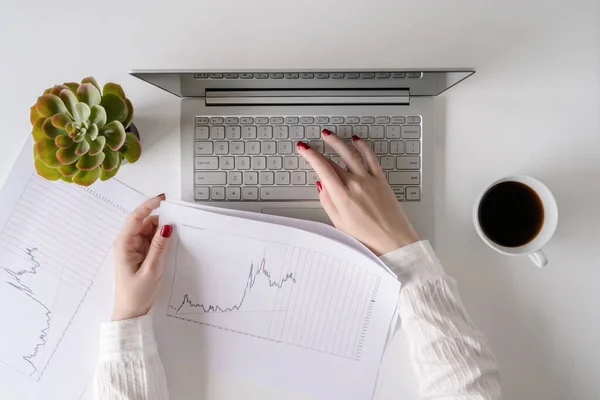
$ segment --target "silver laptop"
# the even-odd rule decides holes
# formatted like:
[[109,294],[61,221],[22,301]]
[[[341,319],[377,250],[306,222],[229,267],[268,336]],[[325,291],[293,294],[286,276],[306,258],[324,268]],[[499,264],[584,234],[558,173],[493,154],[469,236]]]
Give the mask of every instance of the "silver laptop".
[[433,236],[434,138],[433,98],[474,73],[472,69],[432,70],[364,70],[265,71],[131,71],[133,75],[182,98],[181,124],[182,200],[200,202],[216,206],[329,222],[319,203],[315,182],[318,178],[312,169],[296,152],[295,142],[303,140],[341,166],[344,162],[321,141],[321,129],[329,129],[348,142],[355,134],[369,143],[374,151],[398,200],[402,202],[417,231],[424,236]]

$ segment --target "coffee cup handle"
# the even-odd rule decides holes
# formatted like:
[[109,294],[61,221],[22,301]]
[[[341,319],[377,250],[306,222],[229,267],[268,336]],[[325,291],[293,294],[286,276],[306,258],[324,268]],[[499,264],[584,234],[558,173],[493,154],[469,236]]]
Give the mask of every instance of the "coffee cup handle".
[[541,268],[547,265],[548,261],[545,255],[542,251],[543,250],[539,250],[530,254],[529,253],[529,257],[536,266]]

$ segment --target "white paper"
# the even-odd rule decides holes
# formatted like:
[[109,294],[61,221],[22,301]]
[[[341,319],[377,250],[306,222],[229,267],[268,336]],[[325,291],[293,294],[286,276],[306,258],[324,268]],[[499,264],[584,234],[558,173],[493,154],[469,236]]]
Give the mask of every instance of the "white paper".
[[143,201],[145,197],[117,181],[100,182],[87,189],[62,182],[49,182],[36,175],[33,167],[31,142],[28,141],[0,193],[0,380],[25,397],[49,399],[78,399],[92,376],[97,358],[99,324],[107,318],[112,301],[112,263],[107,261],[111,246],[130,210]]
[[365,246],[357,240],[341,231],[329,225],[323,223],[312,221],[286,217],[276,215],[257,213],[239,210],[213,207],[194,203],[184,202],[174,202],[177,204],[220,214],[225,215],[282,225],[300,229],[330,238],[355,249],[371,259],[387,271],[395,278],[397,277],[382,261]]
[[214,372],[324,399],[365,399],[373,396],[390,326],[394,321],[400,283],[371,259],[355,249],[331,239],[290,227],[228,216],[164,202],[160,210],[160,222],[175,227],[165,265],[163,286],[154,310],[157,339],[167,375],[171,397],[177,399],[194,398],[202,391],[203,375]]

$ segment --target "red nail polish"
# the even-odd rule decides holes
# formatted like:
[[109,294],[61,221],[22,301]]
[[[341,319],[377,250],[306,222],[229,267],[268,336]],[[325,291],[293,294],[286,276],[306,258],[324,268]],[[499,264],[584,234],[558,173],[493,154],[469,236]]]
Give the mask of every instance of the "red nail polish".
[[156,196],[157,197],[164,197],[165,195],[165,193],[162,193]]
[[355,135],[353,135],[351,139],[353,140],[351,141],[357,141],[361,140],[361,138]]
[[322,132],[323,135],[328,136],[332,134],[333,132],[327,129],[323,129]]
[[163,237],[168,238],[171,236],[172,230],[173,230],[171,225],[164,225],[161,230],[160,235]]
[[320,181],[316,181],[316,184],[315,182],[318,192],[321,192],[322,190],[322,185]]
[[300,141],[295,145],[298,145],[296,146],[305,150],[309,149],[311,147],[308,144],[302,141]]

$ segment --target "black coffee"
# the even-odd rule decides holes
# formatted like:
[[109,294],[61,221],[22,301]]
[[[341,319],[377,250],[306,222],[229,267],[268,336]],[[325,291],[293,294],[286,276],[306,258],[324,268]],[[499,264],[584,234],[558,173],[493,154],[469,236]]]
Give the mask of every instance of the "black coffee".
[[541,200],[535,191],[525,184],[510,181],[497,184],[486,192],[480,204],[478,215],[480,226],[487,237],[499,245],[507,247],[517,247],[526,244],[535,238],[541,229],[544,219],[544,209]]

